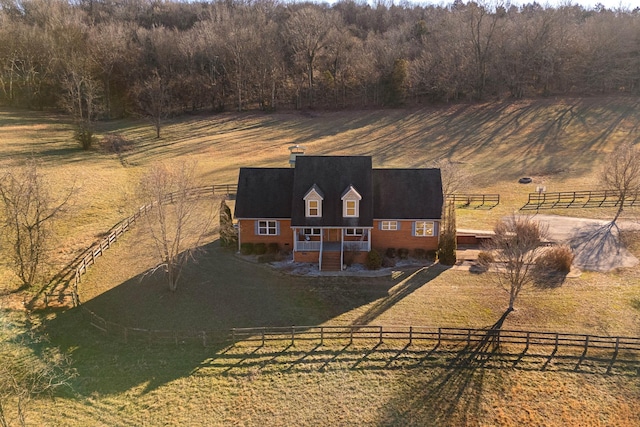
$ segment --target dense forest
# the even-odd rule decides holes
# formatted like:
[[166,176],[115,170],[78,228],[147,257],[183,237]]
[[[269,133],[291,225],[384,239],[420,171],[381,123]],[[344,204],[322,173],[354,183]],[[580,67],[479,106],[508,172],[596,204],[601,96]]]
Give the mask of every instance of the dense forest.
[[571,94],[638,93],[640,81],[640,9],[586,9],[575,4],[553,7],[533,3],[519,7],[456,0],[447,6],[381,2],[372,5],[361,0],[341,0],[336,3],[294,3],[277,0],[215,0],[210,2],[145,0],[0,0],[0,101],[3,105],[35,109],[62,108],[80,122],[138,114],[156,117],[201,110],[220,111],[256,109],[361,108],[475,100]]

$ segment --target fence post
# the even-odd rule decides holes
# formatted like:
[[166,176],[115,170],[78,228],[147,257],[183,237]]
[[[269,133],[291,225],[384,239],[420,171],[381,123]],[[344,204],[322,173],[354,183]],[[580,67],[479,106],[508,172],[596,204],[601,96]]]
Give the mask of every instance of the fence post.
[[559,333],[556,333],[555,336],[555,345],[553,353],[556,353],[558,351],[559,341]]
[[234,344],[236,340],[236,329],[234,328],[232,328],[232,340]]
[[527,332],[526,339],[526,345],[524,351],[526,352],[528,350],[530,343],[530,332]]
[[324,345],[323,344],[324,338],[324,329],[322,325],[320,328],[320,346]]
[[292,325],[291,330],[291,346],[295,346],[295,327],[296,326]]
[[589,341],[590,336],[589,335],[585,335],[585,340],[583,356],[586,355],[587,351],[588,351]]
[[382,344],[383,342],[383,326],[379,326],[379,344]]
[[440,346],[441,342],[441,328],[438,328],[438,341],[437,345]]
[[470,346],[471,342],[471,329],[468,329],[467,332],[468,332],[467,335],[467,346]]
[[353,343],[353,334],[354,326],[351,326],[350,329],[350,345],[354,344]]
[[413,328],[411,325],[409,328],[409,345],[412,345],[413,333]]
[[265,344],[265,329],[267,328],[263,327],[262,328],[262,345],[264,348]]

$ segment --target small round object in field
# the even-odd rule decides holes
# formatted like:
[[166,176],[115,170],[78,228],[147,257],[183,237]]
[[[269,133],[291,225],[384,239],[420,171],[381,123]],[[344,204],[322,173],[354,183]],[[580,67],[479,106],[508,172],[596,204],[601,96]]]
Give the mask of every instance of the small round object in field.
[[522,184],[527,184],[532,182],[532,178],[530,177],[523,177],[519,179],[518,182]]

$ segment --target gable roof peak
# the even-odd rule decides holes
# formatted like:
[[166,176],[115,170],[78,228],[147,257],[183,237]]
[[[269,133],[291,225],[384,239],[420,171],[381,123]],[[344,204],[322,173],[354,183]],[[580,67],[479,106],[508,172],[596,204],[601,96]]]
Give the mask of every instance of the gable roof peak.
[[350,184],[344,191],[341,196],[341,200],[350,199],[354,198],[358,200],[362,200],[362,197],[352,184]]
[[313,197],[315,195],[321,199],[322,200],[324,200],[324,194],[320,188],[314,183],[304,196],[303,199],[306,200],[309,198]]

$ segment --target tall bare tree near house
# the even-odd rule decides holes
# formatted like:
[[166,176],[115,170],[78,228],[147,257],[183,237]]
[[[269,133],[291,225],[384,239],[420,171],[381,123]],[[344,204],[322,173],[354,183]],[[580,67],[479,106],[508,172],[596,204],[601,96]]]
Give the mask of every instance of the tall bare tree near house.
[[153,207],[146,215],[147,230],[150,234],[159,261],[154,270],[163,269],[169,290],[173,292],[177,290],[185,265],[194,258],[210,228],[217,210],[213,203],[203,209],[200,202],[213,201],[212,196],[200,196],[192,190],[196,183],[196,164],[192,162],[185,162],[172,166],[157,164],[153,165],[140,181],[139,192],[143,203],[154,203]]
[[494,235],[490,242],[484,248],[493,252],[496,261],[485,267],[492,270],[497,281],[509,294],[508,312],[513,311],[515,302],[523,288],[531,283],[534,278],[535,262],[539,254],[539,250],[547,235],[547,228],[535,221],[531,217],[511,215],[497,223],[494,229]]
[[44,267],[47,260],[53,234],[53,223],[67,203],[73,193],[73,188],[62,199],[55,199],[35,161],[31,160],[24,167],[6,172],[0,179],[0,216],[2,223],[0,230],[6,253],[6,258],[10,263],[13,271],[20,280],[23,288],[28,288],[34,285],[44,277]]
[[615,149],[607,158],[601,173],[601,179],[608,189],[612,189],[618,191],[618,201],[616,214],[612,220],[614,225],[622,213],[628,198],[637,196],[640,191],[640,150],[631,143],[627,143]]

